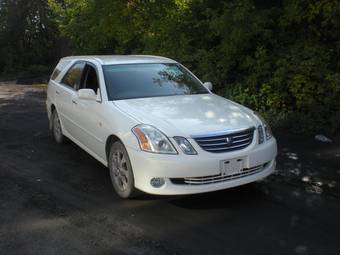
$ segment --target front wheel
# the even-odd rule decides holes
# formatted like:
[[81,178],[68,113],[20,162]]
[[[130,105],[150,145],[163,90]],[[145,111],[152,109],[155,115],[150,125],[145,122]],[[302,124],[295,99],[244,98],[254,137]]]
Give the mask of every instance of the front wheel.
[[135,197],[137,192],[134,186],[134,178],[131,163],[127,152],[124,146],[121,142],[117,141],[112,144],[110,151],[109,158],[109,162],[108,164],[112,183],[114,188],[116,192],[120,197],[125,199]]

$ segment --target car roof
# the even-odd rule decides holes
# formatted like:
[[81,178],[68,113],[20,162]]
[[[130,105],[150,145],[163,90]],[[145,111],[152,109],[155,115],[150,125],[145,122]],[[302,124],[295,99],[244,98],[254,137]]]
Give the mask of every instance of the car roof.
[[62,58],[62,60],[94,60],[98,62],[102,65],[127,64],[144,63],[177,63],[177,62],[171,59],[163,57],[158,56],[146,55],[88,55],[86,56],[70,56]]

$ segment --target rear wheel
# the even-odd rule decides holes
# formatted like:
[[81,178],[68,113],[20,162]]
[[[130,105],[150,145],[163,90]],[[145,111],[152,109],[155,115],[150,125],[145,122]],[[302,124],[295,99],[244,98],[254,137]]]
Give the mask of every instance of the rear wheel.
[[116,192],[120,197],[125,199],[135,197],[137,192],[134,186],[134,178],[132,168],[128,154],[124,146],[121,142],[117,141],[112,144],[109,155],[109,168],[112,184]]
[[66,139],[62,132],[62,128],[61,126],[59,117],[56,110],[55,109],[52,113],[51,119],[52,129],[52,134],[55,141],[59,144],[60,144],[64,143]]

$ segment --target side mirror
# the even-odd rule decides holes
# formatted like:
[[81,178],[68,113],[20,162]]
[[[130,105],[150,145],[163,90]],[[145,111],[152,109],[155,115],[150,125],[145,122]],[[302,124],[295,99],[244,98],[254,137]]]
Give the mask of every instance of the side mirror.
[[204,82],[203,84],[210,92],[212,90],[213,86],[211,82]]
[[78,95],[79,99],[87,100],[96,101],[97,97],[97,96],[93,90],[91,89],[82,89],[78,90]]

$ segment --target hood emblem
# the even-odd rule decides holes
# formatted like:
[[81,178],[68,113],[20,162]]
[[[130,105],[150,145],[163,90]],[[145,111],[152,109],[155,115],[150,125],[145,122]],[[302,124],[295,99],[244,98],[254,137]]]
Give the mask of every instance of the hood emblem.
[[225,142],[228,144],[226,145],[230,145],[234,142],[233,141],[232,137],[227,137],[225,140]]

